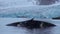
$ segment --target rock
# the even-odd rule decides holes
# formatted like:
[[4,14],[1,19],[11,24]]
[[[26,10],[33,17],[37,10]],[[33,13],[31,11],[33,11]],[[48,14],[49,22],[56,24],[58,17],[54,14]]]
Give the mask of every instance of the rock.
[[60,19],[60,17],[53,17],[55,18],[51,18],[54,19]]
[[16,26],[21,23],[19,22],[14,22],[16,23],[7,24],[7,26]]
[[20,25],[22,27],[33,28],[44,28],[48,27],[57,26],[48,22],[41,21],[30,19],[32,20],[29,20],[21,22],[16,22],[11,24],[7,24],[7,26],[16,26]]
[[58,2],[60,0],[37,0],[37,4],[42,5],[49,5],[53,4],[57,1]]

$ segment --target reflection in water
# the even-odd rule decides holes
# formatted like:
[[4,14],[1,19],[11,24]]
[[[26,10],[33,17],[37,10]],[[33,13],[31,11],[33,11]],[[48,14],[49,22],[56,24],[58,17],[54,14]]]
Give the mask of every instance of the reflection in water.
[[25,34],[53,34],[52,31],[53,27],[49,28],[47,28],[43,29],[45,28],[35,29],[28,29],[26,28],[27,29],[23,28],[25,31],[26,29]]

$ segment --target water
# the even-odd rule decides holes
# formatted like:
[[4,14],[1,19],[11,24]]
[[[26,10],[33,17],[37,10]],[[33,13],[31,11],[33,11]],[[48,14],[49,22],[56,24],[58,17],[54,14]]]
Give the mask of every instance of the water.
[[[39,3],[38,0],[0,0],[0,34],[60,34],[60,23],[59,22],[60,22],[60,20],[52,20],[52,19],[50,19],[50,18],[52,18],[52,17],[57,17],[57,16],[60,16],[59,14],[60,14],[60,0],[58,1],[57,0],[53,2],[52,5],[50,1],[48,5],[45,4],[44,6],[44,1],[43,4],[41,4],[41,1]],[[56,27],[51,27],[51,28],[45,28],[46,29],[42,28],[42,29],[28,29],[23,27],[8,27],[8,26],[6,26],[6,24],[13,23],[13,22],[17,22],[18,21],[28,20],[28,19],[25,19],[25,18],[33,18],[33,17],[37,19],[38,18],[39,20],[47,21],[56,24],[57,26]],[[22,17],[24,18],[22,19]],[[40,19],[39,18],[40,18]],[[47,18],[47,19],[46,19]],[[49,19],[48,19],[49,18]]]
[[27,18],[0,18],[0,34],[60,34],[60,22],[59,24],[60,20],[56,20],[48,19],[39,19],[42,20],[46,21],[56,24],[54,25],[58,25],[55,27],[46,28],[44,29],[45,28],[34,29],[30,29],[22,27],[18,27],[6,26],[7,24],[17,22],[21,21],[30,20]]
[[[55,3],[53,3],[50,5],[40,5],[36,2],[38,2],[38,0],[0,0],[0,17],[1,17],[5,18],[3,17],[8,18],[6,17],[15,18],[19,18],[23,16],[27,18],[33,18],[31,17],[38,18],[50,18],[58,16],[60,16],[59,14],[60,12],[60,1],[55,1]],[[51,2],[52,2],[52,1],[51,0]]]

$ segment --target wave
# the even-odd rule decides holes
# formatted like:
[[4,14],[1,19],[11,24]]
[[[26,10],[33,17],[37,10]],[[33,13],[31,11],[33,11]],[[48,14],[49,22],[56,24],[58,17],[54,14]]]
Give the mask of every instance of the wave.
[[[52,18],[52,17],[60,16],[59,14],[60,14],[60,12],[59,11],[60,9],[59,8],[60,8],[60,5],[59,2],[56,2],[55,4],[52,4],[52,5],[36,5],[36,1],[34,0],[33,1],[31,0],[31,1],[26,1],[27,0],[23,1],[23,0],[20,0],[20,2],[19,2],[20,4],[18,4],[18,1],[16,0],[16,5],[14,1],[11,5],[11,2],[12,0],[10,0],[10,4],[9,3],[6,3],[4,2],[6,5],[3,5],[2,7],[0,6],[0,17],[15,17],[15,18],[18,18],[22,16],[22,17],[28,17],[29,18],[35,17],[35,18]],[[8,0],[5,1],[8,2]],[[20,3],[22,1],[22,3]],[[3,6],[5,6],[4,8]],[[23,2],[25,2],[23,3]],[[12,5],[13,4],[13,5]],[[57,12],[56,12],[57,11]],[[52,13],[51,13],[52,12]]]
[[[60,2],[59,0],[14,0],[16,1],[12,0],[0,0],[0,7],[6,7],[11,6],[22,5],[31,5],[29,6],[33,5],[50,5],[55,4]],[[48,3],[49,4],[47,4],[47,3]]]

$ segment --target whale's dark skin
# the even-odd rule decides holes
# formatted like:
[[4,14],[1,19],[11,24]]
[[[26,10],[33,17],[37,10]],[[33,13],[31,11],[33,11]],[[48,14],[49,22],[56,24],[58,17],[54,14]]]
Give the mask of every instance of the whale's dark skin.
[[40,28],[44,27],[44,28],[48,27],[57,26],[48,22],[41,21],[30,19],[32,20],[29,20],[21,22],[16,22],[11,24],[7,24],[7,26],[17,26],[18,24],[23,27],[32,28]]

